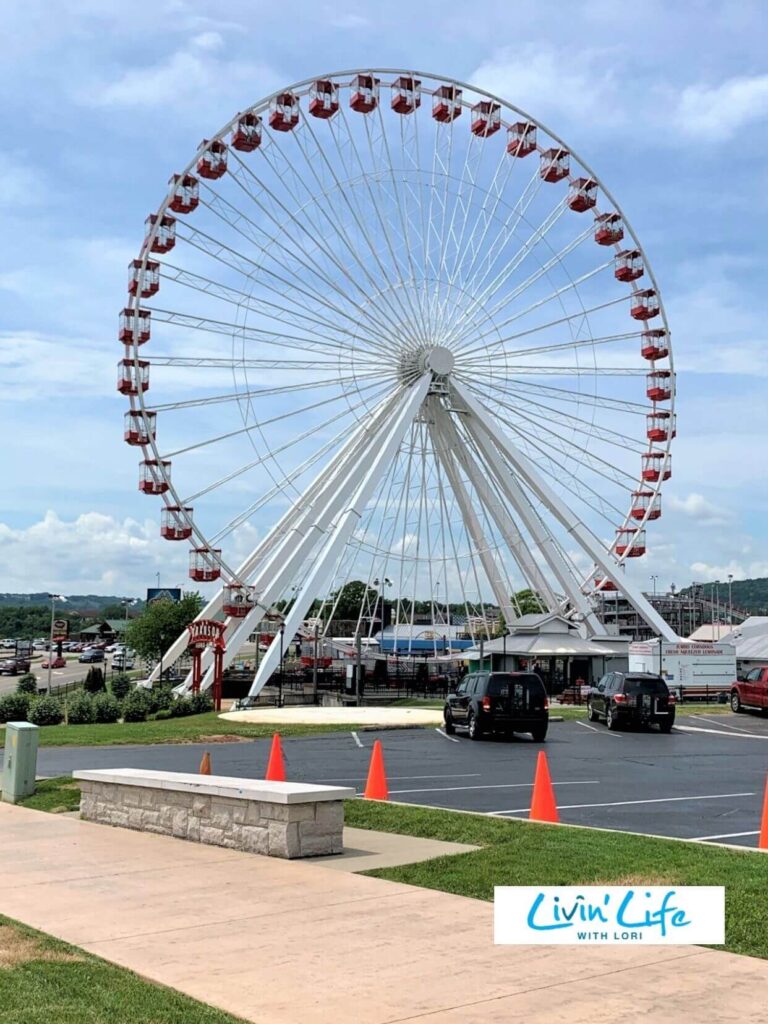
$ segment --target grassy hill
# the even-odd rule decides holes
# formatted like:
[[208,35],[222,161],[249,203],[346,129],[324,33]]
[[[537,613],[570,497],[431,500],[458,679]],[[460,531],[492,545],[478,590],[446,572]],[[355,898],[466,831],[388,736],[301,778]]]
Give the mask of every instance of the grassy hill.
[[[734,609],[740,609],[756,614],[768,614],[768,577],[754,579],[736,580],[732,581],[732,598]],[[719,592],[721,605],[728,600],[728,590],[727,581],[721,581]],[[706,584],[703,590],[703,596],[707,601],[710,596],[710,585]],[[690,588],[682,588],[681,593],[690,593]],[[698,588],[699,596],[702,596],[702,589]]]

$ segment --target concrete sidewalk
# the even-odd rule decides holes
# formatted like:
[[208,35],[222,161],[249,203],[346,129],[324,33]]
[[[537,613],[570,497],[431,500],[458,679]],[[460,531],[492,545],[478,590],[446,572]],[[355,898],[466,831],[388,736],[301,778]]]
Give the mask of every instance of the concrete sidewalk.
[[287,862],[118,829],[0,804],[0,912],[68,941],[150,978],[260,1024],[394,1024],[407,1021],[411,1024],[605,1024],[632,1019],[657,1024],[763,1024],[768,962],[692,947],[645,948],[493,947],[491,904],[321,868],[310,862]]

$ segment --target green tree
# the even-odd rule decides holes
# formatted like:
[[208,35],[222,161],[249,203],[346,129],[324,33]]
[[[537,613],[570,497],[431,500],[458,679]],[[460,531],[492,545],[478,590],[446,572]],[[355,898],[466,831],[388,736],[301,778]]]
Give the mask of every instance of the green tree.
[[140,656],[149,660],[158,660],[168,647],[186,628],[196,617],[202,606],[202,598],[197,592],[185,594],[180,603],[167,600],[153,602],[147,606],[141,615],[130,622],[126,631],[126,644]]
[[375,603],[379,597],[378,591],[359,580],[354,580],[347,583],[339,590],[332,593],[331,598],[331,608],[335,603],[334,619],[357,619],[362,609],[364,615],[371,614]]
[[515,592],[512,598],[512,602],[513,606],[518,607],[521,615],[526,614],[537,614],[546,613],[547,609],[539,596],[529,588]]

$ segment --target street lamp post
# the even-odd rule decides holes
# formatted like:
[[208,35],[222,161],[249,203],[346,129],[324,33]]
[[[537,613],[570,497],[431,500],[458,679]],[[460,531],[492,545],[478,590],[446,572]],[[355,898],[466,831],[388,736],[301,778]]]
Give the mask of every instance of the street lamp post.
[[655,599],[657,593],[656,586],[658,578],[658,574],[653,574],[650,576],[653,586],[653,596]]
[[313,672],[312,670],[313,686],[313,702],[316,706],[318,703],[318,665],[317,667],[318,655],[319,625],[316,622],[314,630]]
[[732,586],[733,574],[728,574],[728,602],[729,606],[728,617],[729,627],[733,628],[732,627],[733,623],[732,616]]
[[280,628],[280,669],[278,687],[278,707],[283,707],[283,684],[284,662],[284,643],[285,623],[282,621]]
[[[714,584],[716,608],[717,636],[718,641],[719,640],[720,632],[720,610],[719,589],[720,581],[716,580]],[[713,631],[713,640],[714,638],[714,629]]]
[[49,594],[51,601],[51,613],[47,676],[47,692],[50,696],[51,690],[51,679],[53,659],[54,655],[53,650],[54,624],[55,618],[55,602],[58,600],[66,603],[66,599],[63,595]]

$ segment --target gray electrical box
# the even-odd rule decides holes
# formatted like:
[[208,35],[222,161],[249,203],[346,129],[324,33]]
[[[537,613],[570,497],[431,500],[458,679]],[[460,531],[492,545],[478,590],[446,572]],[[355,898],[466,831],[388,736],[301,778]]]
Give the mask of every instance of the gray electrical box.
[[2,785],[2,800],[15,804],[20,799],[35,793],[36,766],[38,743],[38,727],[28,722],[7,722],[6,728]]

